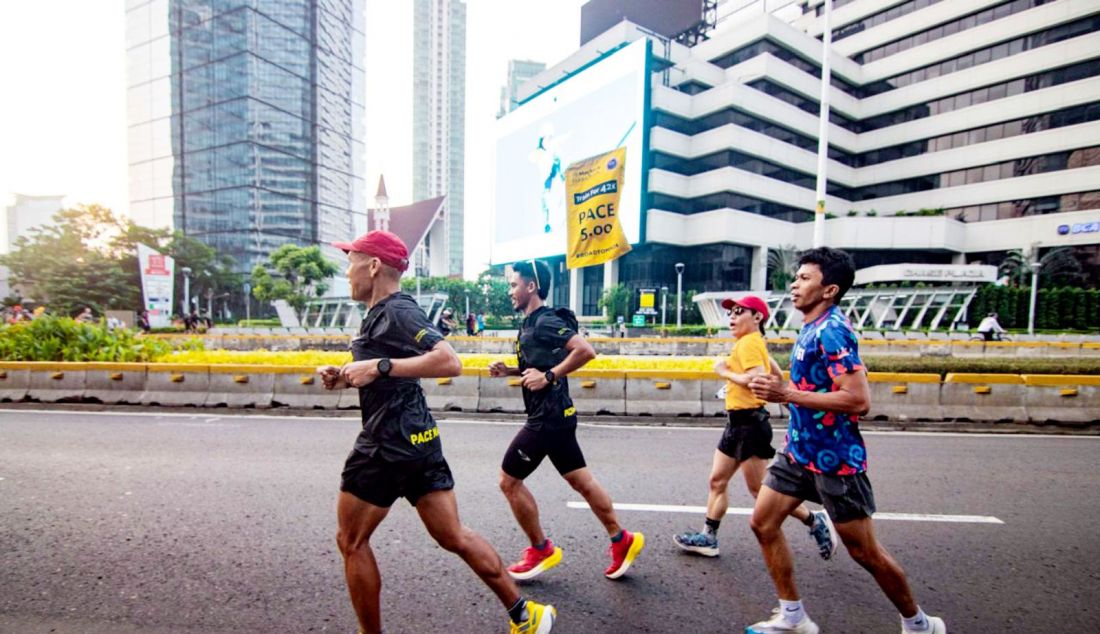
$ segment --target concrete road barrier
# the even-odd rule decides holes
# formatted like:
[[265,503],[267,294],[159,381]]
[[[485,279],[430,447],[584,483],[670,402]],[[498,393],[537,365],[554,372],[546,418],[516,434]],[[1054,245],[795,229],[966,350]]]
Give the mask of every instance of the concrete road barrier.
[[628,415],[685,416],[702,416],[702,383],[711,378],[709,373],[682,371],[658,371],[638,370],[626,372],[626,409]]
[[21,401],[25,399],[28,393],[30,378],[30,370],[22,362],[0,362],[0,401]]
[[202,407],[205,403],[210,385],[210,375],[209,366],[205,365],[150,363],[146,365],[145,389],[140,398],[142,405],[190,406]]
[[54,402],[80,399],[84,396],[87,363],[57,362],[28,362],[31,369],[27,396],[31,399],[46,402]]
[[274,394],[274,382],[275,374],[272,370],[272,366],[254,365],[210,365],[210,385],[204,406],[208,407],[225,406],[233,408],[247,407],[266,408],[271,407]]
[[579,415],[584,416],[603,414],[620,415],[626,414],[625,372],[614,370],[582,370],[568,376],[570,394]]
[[86,371],[84,399],[94,399],[106,404],[116,404],[120,403],[139,404],[145,389],[147,369],[145,363],[116,363],[88,362]]
[[356,388],[348,388],[338,391],[339,395],[337,406],[338,409],[358,410],[361,408],[359,397],[359,390]]
[[521,383],[519,377],[489,377],[487,372],[479,378],[479,397],[478,410],[484,412],[505,412],[520,413],[524,412]]
[[719,398],[715,395],[727,384],[726,380],[711,373],[711,377],[700,380],[702,415],[708,417],[721,417],[726,415],[725,402],[725,398]]
[[482,374],[488,377],[488,370],[482,370],[474,368],[465,368],[460,376],[440,378],[424,378],[420,380],[421,386],[430,409],[440,411],[453,411],[474,412],[478,411],[480,381]]
[[273,368],[272,406],[286,406],[298,408],[315,408],[334,409],[338,407],[341,394],[337,391],[325,390],[315,367],[309,366],[278,366]]
[[938,374],[908,373],[891,373],[869,372],[868,376],[871,401],[871,408],[865,418],[873,420],[939,420],[942,416],[940,401],[941,382]]
[[978,421],[1002,421],[1025,422],[1029,419],[1025,405],[1022,376],[1016,375],[980,374],[951,373],[946,376],[941,387],[940,398],[942,416],[947,419]]
[[1022,375],[1025,386],[1025,406],[1032,422],[1039,423],[1057,422],[1078,423],[1100,423],[1100,376],[1090,375]]

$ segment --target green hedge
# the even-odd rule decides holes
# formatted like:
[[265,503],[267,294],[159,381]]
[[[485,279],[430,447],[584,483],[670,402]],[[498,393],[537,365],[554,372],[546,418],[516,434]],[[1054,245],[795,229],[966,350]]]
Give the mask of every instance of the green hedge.
[[658,326],[653,328],[659,336],[680,337],[705,336],[710,336],[719,332],[716,329],[701,325],[690,325],[681,327],[671,326],[662,327]]
[[122,328],[108,330],[102,321],[98,324],[79,323],[70,318],[44,315],[32,321],[0,326],[0,359],[12,361],[56,361],[147,362],[172,351],[172,346],[154,338],[143,337],[133,330]]
[[[927,373],[936,373],[942,377],[948,373],[1040,374],[1070,374],[1093,375],[1100,374],[1100,358],[1087,357],[1039,358],[1000,358],[932,357],[876,356],[863,355],[862,359],[870,372]],[[771,355],[783,369],[789,368],[789,354],[781,353]]]
[[[1100,290],[1071,287],[1038,289],[1036,301],[1035,327],[1039,329],[1093,331],[1100,330]],[[998,312],[998,320],[1002,327],[1020,329],[1027,327],[1030,298],[1030,288],[1021,287],[985,285],[978,290],[968,310],[969,324],[975,328],[989,312]]]

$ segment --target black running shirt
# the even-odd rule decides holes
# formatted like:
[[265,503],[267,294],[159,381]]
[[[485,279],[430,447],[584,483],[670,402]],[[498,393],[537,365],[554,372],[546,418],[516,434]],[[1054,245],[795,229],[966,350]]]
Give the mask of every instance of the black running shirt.
[[[363,428],[355,443],[355,450],[368,456],[380,451],[381,457],[393,461],[414,460],[442,450],[437,426],[429,411],[418,378],[380,377],[368,385],[358,388]],[[411,296],[398,292],[375,304],[364,317],[358,337],[352,340],[350,347],[354,361],[383,358],[399,359],[419,356],[431,350],[443,338]]]
[[[516,351],[520,372],[533,367],[542,372],[549,370],[562,361],[569,354],[564,345],[578,333],[551,309],[542,306],[525,318],[517,337]],[[534,392],[523,386],[522,393],[526,412],[528,418],[525,427],[534,431],[545,429],[567,429],[576,426],[575,408],[569,394],[567,377],[560,377],[553,384]]]

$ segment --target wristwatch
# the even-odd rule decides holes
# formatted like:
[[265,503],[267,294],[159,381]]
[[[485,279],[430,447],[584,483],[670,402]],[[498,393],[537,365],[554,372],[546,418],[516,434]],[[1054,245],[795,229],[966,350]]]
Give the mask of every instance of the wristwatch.
[[554,383],[556,379],[556,376],[552,369],[545,372],[545,378],[548,383]]
[[383,358],[378,361],[377,365],[377,369],[379,373],[382,377],[388,377],[392,369],[392,361],[388,358]]

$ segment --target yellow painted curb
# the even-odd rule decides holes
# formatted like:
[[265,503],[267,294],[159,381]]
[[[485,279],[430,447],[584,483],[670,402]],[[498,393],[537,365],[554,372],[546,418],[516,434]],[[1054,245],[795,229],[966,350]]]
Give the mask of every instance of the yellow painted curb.
[[944,379],[944,383],[986,384],[1023,384],[1024,380],[1021,375],[1009,374],[989,374],[967,373],[948,373]]
[[868,372],[868,382],[914,383],[941,383],[940,375],[933,373],[901,373],[879,372]]
[[1050,375],[1027,374],[1021,375],[1026,385],[1033,386],[1055,386],[1053,387],[1087,385],[1096,386],[1100,386],[1100,375]]

